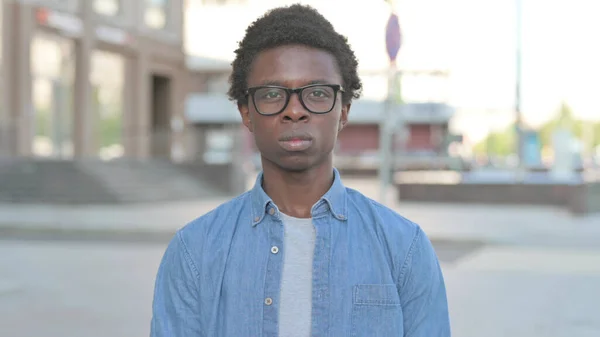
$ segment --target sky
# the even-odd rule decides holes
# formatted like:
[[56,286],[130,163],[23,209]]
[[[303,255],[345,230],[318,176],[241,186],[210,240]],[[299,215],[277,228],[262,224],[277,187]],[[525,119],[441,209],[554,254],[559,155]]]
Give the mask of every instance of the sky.
[[[398,63],[400,69],[406,70],[405,94],[414,97],[421,97],[432,94],[445,97],[458,111],[451,125],[455,131],[464,132],[473,142],[483,138],[487,132],[503,128],[514,119],[516,65],[516,0],[398,0],[397,7],[403,38]],[[578,118],[600,121],[600,44],[597,36],[600,31],[600,0],[520,0],[522,13],[522,111],[526,125],[537,127],[553,117],[563,100],[569,104]],[[383,0],[306,0],[300,2],[314,5],[348,40],[358,57],[365,98],[380,99],[385,95],[387,81],[381,75],[389,65],[385,49],[385,27],[390,8]],[[246,5],[211,7],[192,5],[187,14],[186,44],[189,53],[230,62],[238,42],[243,36],[245,27],[269,8],[291,2],[284,0],[246,0]],[[446,70],[450,76],[434,81],[430,78],[420,79],[410,74],[410,70]]]

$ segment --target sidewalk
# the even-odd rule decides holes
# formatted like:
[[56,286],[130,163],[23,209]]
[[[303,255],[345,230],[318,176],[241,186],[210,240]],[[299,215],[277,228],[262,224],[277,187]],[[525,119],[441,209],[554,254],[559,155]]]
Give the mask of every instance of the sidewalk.
[[[432,240],[472,240],[490,243],[508,244],[563,245],[600,248],[600,214],[578,218],[561,209],[548,207],[491,205],[464,205],[392,202],[389,206],[405,217],[419,224]],[[113,206],[101,206],[97,205],[83,206],[27,205],[0,204],[0,234],[23,234],[41,232],[48,233],[75,232],[100,233],[113,235],[124,234],[134,234],[170,236],[178,229],[194,219],[209,211],[228,199],[215,199],[159,204],[148,204]],[[360,190],[368,196],[377,199],[378,185],[372,180],[349,179],[345,181],[346,186]]]

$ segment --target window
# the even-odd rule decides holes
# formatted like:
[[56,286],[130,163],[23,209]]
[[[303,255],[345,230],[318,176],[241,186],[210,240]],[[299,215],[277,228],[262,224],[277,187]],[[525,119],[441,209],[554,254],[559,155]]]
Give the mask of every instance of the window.
[[167,20],[169,13],[168,9],[170,4],[170,0],[145,0],[144,23],[149,27],[155,29],[165,29],[167,25]]
[[226,164],[232,162],[232,154],[234,143],[234,137],[231,130],[223,129],[215,129],[211,130],[207,130],[205,136],[206,146],[205,151],[203,154],[203,159],[206,164]]
[[123,132],[124,98],[125,58],[121,55],[104,51],[96,50],[92,53],[91,63],[90,82],[93,89],[92,101],[94,113],[95,124],[93,128],[93,136],[96,142],[98,156],[104,160],[109,160],[124,156]]
[[121,11],[120,0],[94,0],[93,7],[95,12],[101,15],[110,16],[117,16]]
[[32,97],[34,113],[34,132],[32,142],[32,152],[34,156],[51,157],[62,159],[70,159],[73,155],[72,133],[73,127],[73,100],[75,65],[75,43],[70,39],[54,35],[37,32],[31,41],[31,57],[30,64],[32,76]]

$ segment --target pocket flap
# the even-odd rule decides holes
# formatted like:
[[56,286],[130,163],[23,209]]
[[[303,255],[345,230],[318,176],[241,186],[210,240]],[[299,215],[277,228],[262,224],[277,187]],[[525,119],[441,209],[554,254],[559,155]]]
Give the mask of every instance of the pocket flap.
[[354,304],[373,305],[401,305],[397,288],[395,284],[361,284],[354,286],[353,300]]

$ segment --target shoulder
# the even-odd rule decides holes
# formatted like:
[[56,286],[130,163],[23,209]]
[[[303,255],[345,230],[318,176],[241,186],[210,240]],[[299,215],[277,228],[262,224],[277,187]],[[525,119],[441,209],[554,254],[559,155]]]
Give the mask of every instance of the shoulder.
[[370,198],[355,190],[347,188],[347,193],[349,213],[352,217],[351,225],[361,229],[361,235],[366,238],[369,233],[377,237],[379,243],[389,254],[396,279],[404,279],[414,263],[419,264],[426,259],[430,261],[435,261],[435,254],[428,237],[418,224],[406,218],[394,210]]
[[402,233],[404,237],[409,235],[412,239],[420,231],[420,226],[414,222],[406,218],[391,208],[376,201],[366,196],[360,192],[351,188],[347,188],[348,205],[349,211],[353,212],[355,216],[360,214],[363,217],[369,217],[373,219],[369,222],[386,230]]
[[244,210],[250,207],[250,195],[248,191],[242,194],[222,204],[193,220],[185,225],[177,231],[177,235],[184,244],[196,246],[203,241],[214,236],[219,236],[225,232],[232,231],[240,221],[243,221],[242,214],[250,214]]
[[348,188],[347,191],[349,212],[353,219],[352,223],[366,231],[374,233],[382,244],[390,250],[391,254],[400,259],[395,263],[400,263],[410,256],[413,251],[423,244],[423,240],[427,241],[428,239],[426,235],[418,224],[408,219],[389,207],[369,198],[358,191]]

